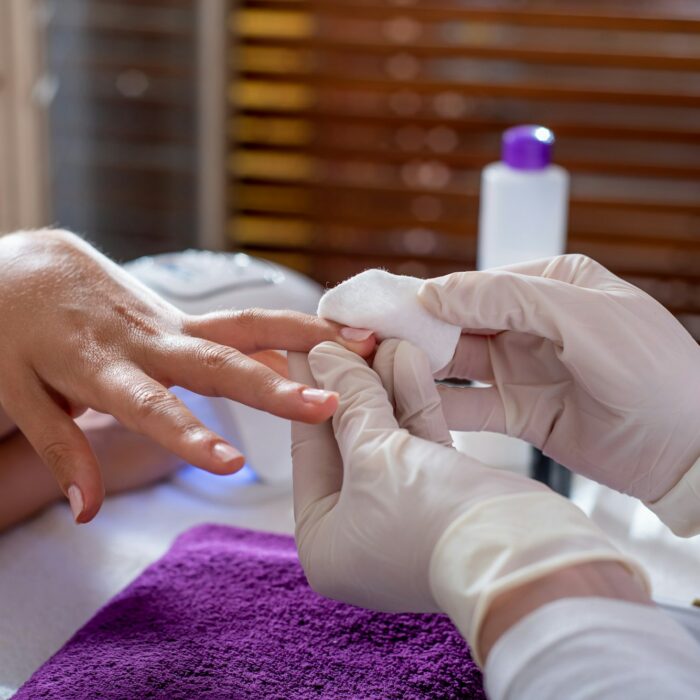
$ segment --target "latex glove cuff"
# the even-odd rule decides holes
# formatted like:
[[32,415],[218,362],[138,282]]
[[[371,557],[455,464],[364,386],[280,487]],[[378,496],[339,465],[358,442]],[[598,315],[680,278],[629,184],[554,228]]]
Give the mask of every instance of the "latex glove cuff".
[[483,666],[479,647],[480,629],[491,602],[502,593],[566,567],[592,561],[616,561],[628,568],[645,590],[650,591],[649,579],[641,567],[616,549],[601,530],[587,518],[583,512],[567,500],[548,492],[530,492],[493,498],[476,504],[462,515],[443,533],[433,551],[430,563],[430,584],[433,595],[440,608],[446,612],[470,644],[475,660]]
[[700,459],[699,457],[675,486],[659,499],[653,502],[645,502],[645,505],[649,508],[678,536],[689,537],[700,534]]

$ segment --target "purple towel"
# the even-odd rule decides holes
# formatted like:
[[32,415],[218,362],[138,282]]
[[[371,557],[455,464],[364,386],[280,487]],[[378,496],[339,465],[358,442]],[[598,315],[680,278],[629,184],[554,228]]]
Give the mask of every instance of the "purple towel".
[[36,672],[14,697],[22,699],[53,698],[62,700],[106,698],[220,699],[401,698],[484,698],[480,672],[471,659],[467,647],[446,617],[440,615],[388,614],[364,610],[322,598],[308,587],[291,537],[209,525],[196,527],[178,538],[170,551],[93,617],[71,640]]

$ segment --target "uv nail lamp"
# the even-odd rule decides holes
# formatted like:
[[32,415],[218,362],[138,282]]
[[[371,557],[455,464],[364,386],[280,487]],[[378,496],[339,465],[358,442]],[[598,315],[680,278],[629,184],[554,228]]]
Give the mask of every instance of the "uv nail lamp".
[[[323,289],[307,278],[285,267],[240,253],[222,253],[197,250],[186,251],[141,258],[124,265],[126,269],[139,280],[185,312],[196,314],[225,309],[240,309],[252,307],[275,309],[289,309],[314,314]],[[290,422],[224,398],[204,398],[178,387],[173,390],[203,422],[237,446],[247,457],[247,466],[235,475],[223,478],[190,468],[183,470],[177,478],[183,486],[214,500],[250,502],[289,489],[292,480]]]

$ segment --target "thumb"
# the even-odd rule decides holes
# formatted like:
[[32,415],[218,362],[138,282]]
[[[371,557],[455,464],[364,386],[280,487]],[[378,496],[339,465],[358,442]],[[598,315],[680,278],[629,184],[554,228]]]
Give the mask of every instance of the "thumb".
[[418,295],[425,308],[436,317],[470,331],[482,332],[486,329],[495,332],[510,330],[537,335],[562,345],[573,319],[588,318],[593,314],[602,291],[583,288],[559,280],[519,274],[510,270],[494,270],[455,273],[439,281],[429,281],[423,284]]

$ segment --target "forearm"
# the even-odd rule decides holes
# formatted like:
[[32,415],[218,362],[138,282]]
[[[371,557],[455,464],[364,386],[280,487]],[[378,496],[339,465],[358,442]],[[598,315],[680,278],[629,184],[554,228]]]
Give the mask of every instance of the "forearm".
[[0,443],[0,532],[13,525],[35,514],[60,497],[60,491],[51,474],[21,433],[17,432]]
[[584,563],[556,571],[537,580],[531,581],[494,598],[484,618],[480,633],[479,645],[485,661],[498,639],[521,620],[538,609],[563,598],[583,598],[592,597],[622,600],[645,605],[652,605],[651,599],[627,568],[616,562],[606,561]]
[[[631,570],[620,562],[600,560],[565,567],[507,590],[490,601],[476,640],[468,640],[477,647],[484,662],[485,683],[490,700],[553,700],[564,697],[580,700],[614,700],[630,697],[659,697],[694,698],[700,683],[700,647],[686,631],[654,606],[649,596]],[[459,626],[460,614],[447,610]]]
[[[443,533],[432,554],[430,578],[433,595],[440,608],[448,614],[470,645],[475,660],[483,666],[487,651],[481,644],[492,644],[511,626],[532,611],[554,600],[576,593],[586,596],[609,596],[638,601],[649,600],[643,592],[649,589],[648,577],[637,563],[613,546],[605,534],[573,504],[543,487],[536,487],[525,479],[511,485],[523,489],[520,493],[489,496],[470,508]],[[495,490],[496,475],[482,475],[482,483],[472,486],[472,495],[478,488]]]
[[677,700],[695,699],[700,685],[700,647],[687,631],[656,607],[610,598],[561,598],[543,606],[526,616],[503,634],[493,647],[485,667],[485,685],[490,700],[625,700],[629,698],[673,698]]

